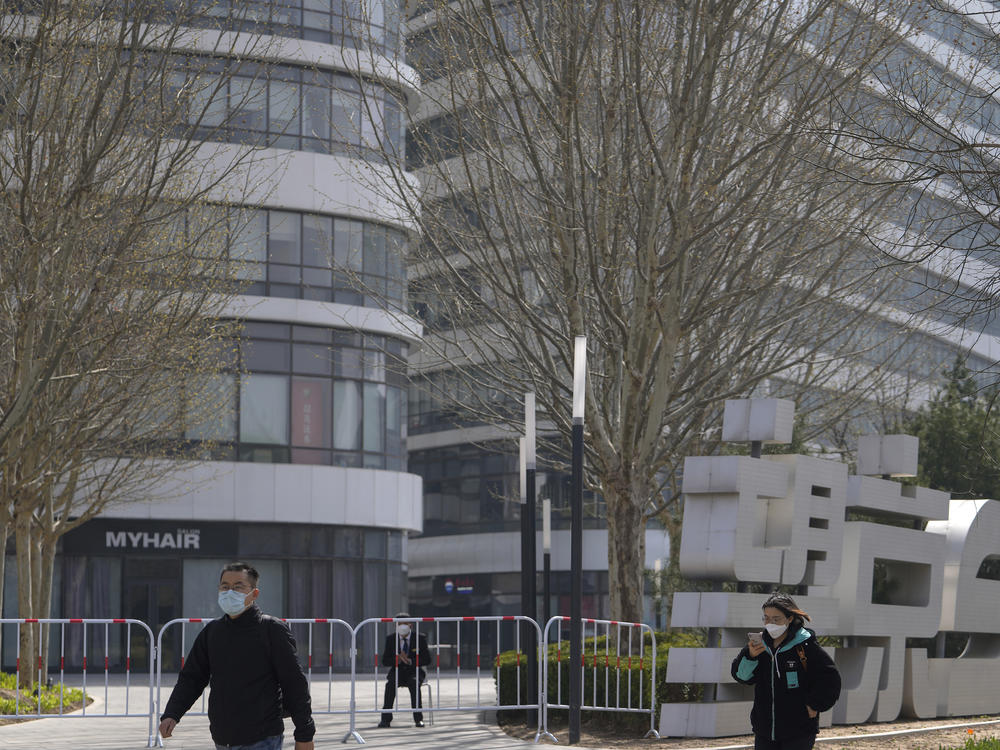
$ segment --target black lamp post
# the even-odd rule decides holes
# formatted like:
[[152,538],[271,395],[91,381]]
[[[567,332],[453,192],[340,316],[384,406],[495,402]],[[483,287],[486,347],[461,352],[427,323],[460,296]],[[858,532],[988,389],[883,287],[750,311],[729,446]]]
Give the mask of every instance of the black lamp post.
[[[537,621],[536,572],[537,568],[536,551],[536,433],[535,420],[536,416],[535,395],[532,391],[525,394],[525,433],[524,444],[525,466],[525,499],[524,514],[527,518],[526,533],[524,539],[526,550],[524,557],[525,580],[524,595],[527,605],[523,611],[525,616]],[[529,630],[529,636],[527,640],[527,693],[530,698],[537,695],[537,651],[534,630]],[[537,712],[528,711],[528,724],[537,724]]]
[[582,693],[582,543],[584,427],[586,371],[586,336],[576,336],[575,341],[573,383],[571,502],[571,572],[569,702],[569,744],[577,744],[580,738]]

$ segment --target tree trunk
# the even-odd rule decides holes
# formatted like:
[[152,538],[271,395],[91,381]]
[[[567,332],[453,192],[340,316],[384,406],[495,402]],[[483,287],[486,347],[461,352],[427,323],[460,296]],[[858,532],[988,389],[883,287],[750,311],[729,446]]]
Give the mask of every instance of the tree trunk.
[[[21,513],[16,516],[15,527],[15,540],[17,560],[18,590],[18,618],[33,618],[32,573],[34,541],[31,534],[31,514]],[[23,688],[30,689],[33,676],[32,662],[36,653],[34,646],[34,630],[32,626],[22,625],[19,630],[18,683]]]
[[626,496],[606,496],[608,507],[607,519],[608,531],[610,619],[626,622],[641,622],[643,614],[643,598],[645,559],[645,517],[641,509],[648,496],[637,502],[637,489],[632,487]]
[[[0,617],[4,617],[3,606],[5,588],[6,553],[8,533],[11,529],[9,519],[5,519],[0,525]],[[3,628],[0,626],[0,654],[2,654],[2,642]],[[0,497],[0,503],[5,502],[5,496]]]
[[[55,538],[44,536],[36,553],[37,562],[36,567],[37,577],[32,587],[36,593],[36,612],[38,618],[50,618],[52,606],[52,593],[56,546],[57,542]],[[44,683],[48,673],[50,631],[53,629],[51,625],[40,626],[41,677]]]

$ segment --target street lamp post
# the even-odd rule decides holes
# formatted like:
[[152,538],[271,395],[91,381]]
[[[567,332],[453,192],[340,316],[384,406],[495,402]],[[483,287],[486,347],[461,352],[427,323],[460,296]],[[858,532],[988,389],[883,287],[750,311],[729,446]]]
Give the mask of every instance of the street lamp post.
[[573,381],[571,502],[571,546],[570,657],[569,680],[569,744],[577,744],[580,738],[582,691],[582,545],[584,426],[586,371],[586,336],[576,336],[575,341]]
[[551,574],[551,500],[547,498],[543,500],[542,518],[543,530],[543,621],[542,628],[551,618],[551,588],[550,584]]
[[[537,620],[536,573],[537,569],[536,550],[536,418],[535,395],[532,391],[525,394],[525,432],[524,445],[525,467],[525,505],[523,509],[527,520],[525,541],[527,550],[524,559],[525,578],[524,597],[527,604],[523,614],[533,620]],[[529,697],[537,695],[537,650],[533,635],[529,630],[527,652],[527,693]],[[537,712],[528,711],[528,724],[537,724]]]

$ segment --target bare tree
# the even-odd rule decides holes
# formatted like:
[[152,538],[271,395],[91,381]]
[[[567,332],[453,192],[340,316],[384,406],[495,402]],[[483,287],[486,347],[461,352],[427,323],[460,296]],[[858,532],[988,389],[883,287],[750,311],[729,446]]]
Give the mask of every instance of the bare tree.
[[[415,192],[399,170],[382,185],[421,229],[411,256],[411,300],[429,330],[411,365],[417,378],[445,404],[477,420],[520,427],[520,393],[531,390],[555,435],[569,433],[572,336],[588,335],[587,482],[607,503],[612,617],[637,621],[642,615],[644,528],[653,515],[677,531],[680,513],[676,483],[683,455],[712,450],[719,436],[711,430],[724,399],[764,392],[796,399],[800,409],[837,417],[858,407],[887,376],[907,332],[906,319],[888,314],[893,278],[878,271],[865,240],[882,227],[895,186],[845,179],[868,168],[815,134],[852,111],[866,75],[896,42],[896,29],[883,22],[886,3],[775,0],[672,3],[558,0],[542,3],[459,0],[434,3],[427,15],[411,21],[410,60],[425,77],[407,140],[407,160],[422,182]],[[810,421],[813,438],[827,422]]]
[[[224,351],[235,344],[235,325],[224,320],[237,285],[239,259],[224,251],[227,237],[240,229],[226,222],[237,213],[205,203],[236,187],[254,166],[252,145],[216,147],[204,141],[226,140],[227,129],[240,127],[240,110],[257,105],[262,90],[253,75],[233,83],[243,59],[264,53],[261,39],[194,28],[200,4],[180,2],[91,3],[86,0],[42,0],[6,6],[0,28],[0,68],[4,71],[0,118],[0,372],[0,470],[4,515],[0,516],[0,566],[11,524],[17,552],[20,617],[46,617],[50,608],[54,552],[59,537],[117,502],[133,499],[231,429],[224,421],[236,398]],[[22,663],[32,663],[34,633],[24,627],[21,646]]]

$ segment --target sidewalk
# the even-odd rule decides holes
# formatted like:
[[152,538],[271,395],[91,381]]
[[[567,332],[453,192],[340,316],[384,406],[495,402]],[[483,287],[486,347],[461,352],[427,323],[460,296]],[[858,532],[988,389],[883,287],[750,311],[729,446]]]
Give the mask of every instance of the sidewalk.
[[[392,728],[378,729],[379,715],[374,681],[357,686],[358,715],[356,729],[365,741],[365,748],[397,748],[403,746],[417,750],[432,750],[438,748],[467,748],[471,750],[515,750],[533,745],[507,736],[493,722],[487,703],[495,699],[492,678],[480,680],[478,697],[474,680],[462,679],[463,704],[478,703],[485,704],[481,710],[457,711],[443,710],[434,714],[432,724],[425,693],[424,728],[415,728],[408,712],[395,712]],[[146,717],[105,717],[103,713],[124,713],[126,697],[130,712],[142,711],[148,703],[149,690],[132,685],[127,694],[124,685],[111,685],[105,690],[103,683],[88,685],[88,693],[96,699],[87,709],[87,715],[26,721],[0,726],[0,748],[18,750],[137,750],[147,746],[150,725]],[[165,750],[216,750],[209,733],[207,716],[191,714],[185,716],[169,739],[163,741]],[[349,718],[346,714],[332,715],[317,713],[313,716],[317,726],[316,749],[349,748],[359,746],[353,738],[342,744],[349,731]],[[311,683],[314,711],[345,710],[349,704],[349,682],[338,675],[329,683],[314,676]],[[458,705],[458,681],[443,679],[434,685],[433,704],[444,709]],[[165,703],[175,677],[164,675],[161,701]],[[292,723],[286,719],[285,749],[293,750]],[[201,703],[196,703],[191,712],[201,710]]]

